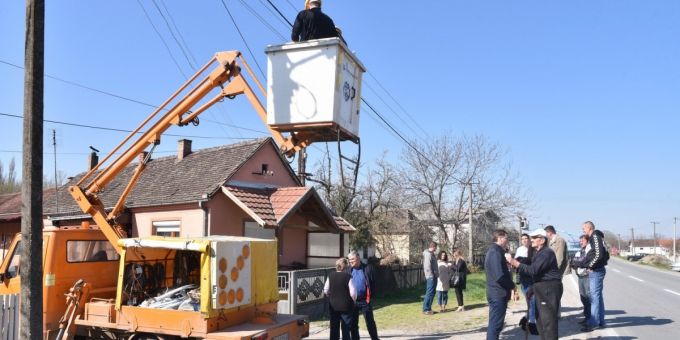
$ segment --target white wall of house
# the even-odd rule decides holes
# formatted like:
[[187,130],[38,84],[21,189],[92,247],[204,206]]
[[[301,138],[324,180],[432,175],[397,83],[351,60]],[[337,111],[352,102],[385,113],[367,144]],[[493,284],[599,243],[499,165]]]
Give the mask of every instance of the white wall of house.
[[[203,231],[204,217],[203,212],[197,205],[191,205],[195,209],[187,209],[187,207],[177,207],[177,210],[166,211],[160,211],[157,209],[143,209],[135,210],[133,215],[133,236],[145,236],[154,235],[154,222],[168,222],[175,221],[179,222],[179,237],[198,237],[203,236]],[[169,208],[165,207],[166,210]]]
[[670,250],[666,248],[657,246],[658,247],[649,246],[645,246],[647,247],[634,247],[629,247],[629,251],[630,253],[641,254],[654,254],[666,256],[669,256],[670,252]]

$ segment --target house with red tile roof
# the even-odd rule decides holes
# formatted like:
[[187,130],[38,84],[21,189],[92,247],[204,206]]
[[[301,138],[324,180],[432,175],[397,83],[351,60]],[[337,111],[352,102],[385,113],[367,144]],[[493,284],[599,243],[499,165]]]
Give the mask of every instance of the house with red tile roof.
[[[353,227],[343,219],[332,214],[314,188],[303,186],[285,158],[281,155],[275,143],[270,137],[228,145],[192,151],[190,140],[179,140],[177,155],[151,160],[127,199],[124,213],[119,219],[131,237],[155,235],[189,237],[213,235],[231,235],[278,239],[279,267],[284,268],[303,268],[326,267],[348,252],[348,233],[354,231]],[[75,184],[84,173],[72,178],[54,194],[44,195],[45,224],[60,227],[77,226],[86,221],[94,225],[89,215],[83,214],[68,192],[68,187]],[[106,208],[112,208],[134,172],[136,164],[132,164],[122,171],[99,195]],[[17,226],[8,224],[7,232],[15,232]],[[0,208],[0,219],[6,213],[14,217]]]

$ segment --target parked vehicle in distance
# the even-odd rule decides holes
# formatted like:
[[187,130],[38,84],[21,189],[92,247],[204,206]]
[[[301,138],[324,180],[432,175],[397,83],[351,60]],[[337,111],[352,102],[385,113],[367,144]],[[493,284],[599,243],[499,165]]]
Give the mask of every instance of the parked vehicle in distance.
[[643,258],[647,254],[632,254],[634,255],[629,255],[625,258],[629,261],[633,261],[632,262],[638,261]]
[[671,270],[675,271],[679,271],[680,273],[680,262],[677,262],[673,264],[672,263]]

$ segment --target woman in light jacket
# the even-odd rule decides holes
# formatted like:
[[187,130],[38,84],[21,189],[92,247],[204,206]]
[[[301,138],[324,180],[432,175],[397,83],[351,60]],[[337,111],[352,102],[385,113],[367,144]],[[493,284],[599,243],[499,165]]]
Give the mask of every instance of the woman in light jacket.
[[438,301],[440,312],[445,312],[446,310],[448,299],[448,291],[450,288],[450,280],[451,274],[450,263],[448,263],[448,254],[444,251],[439,251],[437,263],[439,274],[436,287]]

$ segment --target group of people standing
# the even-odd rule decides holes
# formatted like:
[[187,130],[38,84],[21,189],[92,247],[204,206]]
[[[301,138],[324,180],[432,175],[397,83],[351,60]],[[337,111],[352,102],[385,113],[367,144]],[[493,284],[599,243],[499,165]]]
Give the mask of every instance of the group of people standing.
[[441,250],[435,258],[435,252],[437,248],[436,242],[430,242],[429,247],[423,253],[423,267],[426,280],[426,288],[422,311],[426,315],[431,315],[435,313],[431,310],[436,291],[440,314],[446,312],[448,304],[448,292],[452,287],[455,292],[458,306],[456,311],[460,312],[464,310],[463,292],[466,288],[467,275],[469,271],[461,251],[457,250],[453,252],[453,260],[449,262],[447,251]]
[[518,276],[518,281],[527,301],[527,326],[530,333],[539,334],[541,339],[558,339],[558,321],[560,317],[560,302],[563,292],[562,278],[570,273],[572,267],[576,268],[579,279],[580,294],[584,307],[583,331],[588,332],[600,327],[604,327],[604,303],[602,297],[602,287],[608,255],[603,239],[603,234],[588,220],[582,227],[584,234],[581,238],[581,250],[570,267],[566,241],[557,234],[554,226],[548,226],[544,229],[538,229],[528,234],[522,234],[520,239],[521,245],[517,250],[514,257],[507,252],[508,236],[504,230],[495,230],[493,234],[493,243],[486,252],[485,267],[487,282],[487,298],[489,305],[489,318],[487,332],[487,339],[498,339],[503,327],[508,300],[519,298],[512,277],[510,268],[514,268]]
[[363,314],[368,332],[372,340],[378,340],[378,336],[371,303],[371,297],[375,290],[375,280],[372,266],[362,263],[358,253],[351,252],[347,259],[343,258],[337,259],[335,267],[336,271],[330,273],[325,283],[324,292],[329,299],[330,317],[330,340],[338,340],[342,334],[342,340],[360,340],[358,324],[359,315]]

